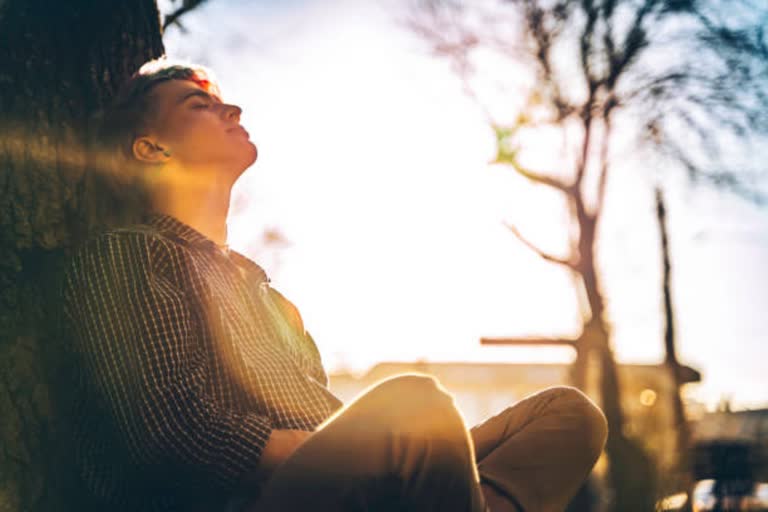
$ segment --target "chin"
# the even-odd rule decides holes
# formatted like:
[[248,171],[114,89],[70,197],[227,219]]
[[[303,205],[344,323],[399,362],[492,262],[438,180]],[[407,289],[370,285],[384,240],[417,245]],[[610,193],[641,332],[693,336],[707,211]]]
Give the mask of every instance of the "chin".
[[258,157],[258,151],[255,145],[252,145],[252,149],[248,153],[243,161],[243,171],[249,167],[254,164]]
[[248,141],[249,145],[251,148],[252,155],[250,159],[249,166],[251,165],[257,160],[258,156],[258,150],[257,145],[250,141]]
[[255,144],[254,144],[249,141],[247,149],[243,150],[241,153],[241,158],[239,158],[237,163],[238,171],[238,176],[240,175],[257,160],[258,156],[258,150]]
[[249,140],[243,140],[232,147],[225,153],[218,155],[221,165],[228,170],[226,172],[236,179],[257,160],[258,154],[258,150],[255,144]]

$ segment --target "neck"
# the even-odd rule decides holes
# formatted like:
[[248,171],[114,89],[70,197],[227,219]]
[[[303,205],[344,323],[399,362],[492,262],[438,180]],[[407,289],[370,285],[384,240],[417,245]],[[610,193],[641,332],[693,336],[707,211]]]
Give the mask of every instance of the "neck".
[[226,221],[229,209],[231,185],[216,184],[200,187],[185,187],[173,186],[157,191],[153,196],[153,210],[157,212],[167,214],[192,227],[219,245],[225,245],[227,241],[227,230]]

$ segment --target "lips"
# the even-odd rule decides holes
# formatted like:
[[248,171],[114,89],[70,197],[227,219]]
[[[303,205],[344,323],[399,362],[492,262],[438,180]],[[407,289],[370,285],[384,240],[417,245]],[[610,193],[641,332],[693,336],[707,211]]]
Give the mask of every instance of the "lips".
[[249,138],[249,134],[243,127],[238,125],[238,126],[232,128],[228,130],[227,131],[231,133],[237,133]]

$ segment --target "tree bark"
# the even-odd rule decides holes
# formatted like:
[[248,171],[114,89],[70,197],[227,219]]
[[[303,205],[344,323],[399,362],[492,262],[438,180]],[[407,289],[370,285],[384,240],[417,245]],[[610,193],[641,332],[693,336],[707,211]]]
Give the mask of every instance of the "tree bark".
[[87,221],[83,212],[82,178],[86,170],[85,135],[89,116],[112,97],[118,85],[146,61],[164,54],[159,16],[155,0],[142,0],[49,2],[42,0],[8,0],[0,3],[0,211],[0,415],[0,512],[53,511],[64,510],[57,455],[59,424],[51,391],[59,365],[65,364],[65,347],[56,330],[56,278],[58,269],[79,228]]
[[677,358],[676,351],[674,313],[672,303],[671,280],[671,265],[669,253],[669,245],[666,210],[664,199],[661,189],[656,188],[656,211],[660,235],[662,262],[662,284],[664,307],[665,330],[664,334],[665,364],[672,378],[673,384],[671,400],[673,409],[673,419],[677,436],[676,445],[678,456],[678,465],[676,469],[682,479],[680,486],[685,489],[690,483],[690,433],[684,410],[684,406],[681,395],[681,388],[684,383],[681,366]]

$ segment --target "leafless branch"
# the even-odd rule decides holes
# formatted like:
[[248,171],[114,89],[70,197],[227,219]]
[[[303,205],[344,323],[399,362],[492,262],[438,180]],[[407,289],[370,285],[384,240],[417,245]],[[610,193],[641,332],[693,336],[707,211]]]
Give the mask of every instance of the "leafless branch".
[[683,69],[678,69],[657,77],[642,75],[633,76],[633,87],[620,95],[619,102],[622,105],[628,105],[635,101],[642,103],[653,98],[660,98],[671,93],[673,94],[681,90],[689,83],[706,79],[704,75],[698,73],[687,66]]
[[535,245],[522,235],[518,228],[512,224],[505,222],[505,226],[527,247],[546,261],[564,266],[572,270],[577,271],[577,262],[572,259],[568,259],[555,256],[544,251]]
[[512,159],[507,162],[515,169],[515,171],[519,174],[534,183],[551,187],[567,194],[571,194],[574,192],[573,185],[559,179],[549,176],[531,171],[531,170],[521,165],[517,159]]
[[636,58],[649,43],[644,23],[646,19],[660,4],[659,0],[645,0],[642,6],[637,10],[631,27],[618,50],[615,50],[611,47],[609,52],[608,59],[610,63],[609,75],[606,79],[608,87],[612,89],[619,77],[624,73],[627,68]]
[[182,16],[203,4],[207,0],[183,0],[181,6],[169,14],[164,17],[162,28],[164,32],[170,25],[176,24],[180,29],[184,30],[184,29],[179,20]]
[[582,0],[582,8],[586,17],[586,23],[579,40],[581,68],[588,86],[589,94],[591,99],[600,82],[599,78],[595,76],[592,61],[594,47],[592,40],[598,19],[599,9],[592,0]]
[[660,147],[664,153],[682,165],[687,172],[691,181],[702,181],[707,182],[719,188],[727,190],[759,206],[768,204],[768,195],[755,186],[749,186],[741,177],[743,172],[738,173],[728,169],[704,168],[689,157],[687,152],[677,143],[668,140]]
[[601,214],[604,202],[609,164],[608,160],[609,156],[609,151],[611,127],[610,117],[608,114],[604,119],[604,125],[605,127],[601,144],[600,168],[598,181],[597,194],[594,210],[594,215],[598,216]]

